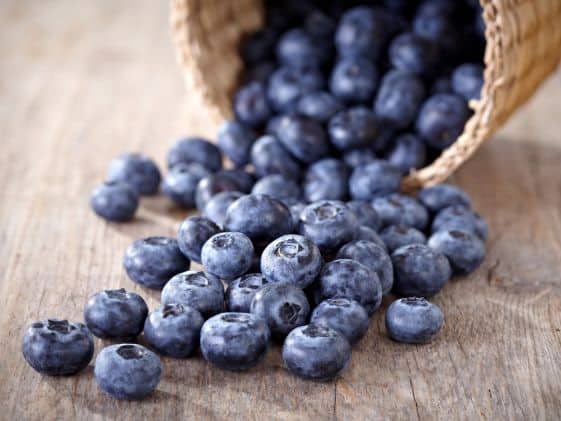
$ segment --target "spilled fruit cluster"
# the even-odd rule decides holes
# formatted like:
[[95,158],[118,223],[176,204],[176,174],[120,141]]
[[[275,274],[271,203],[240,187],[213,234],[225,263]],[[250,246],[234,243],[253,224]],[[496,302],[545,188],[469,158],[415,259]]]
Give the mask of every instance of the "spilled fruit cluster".
[[[177,141],[167,155],[168,174],[163,178],[154,160],[141,154],[122,154],[109,165],[106,181],[95,189],[89,201],[95,214],[111,222],[132,221],[142,196],[162,192],[177,206],[201,212],[181,222],[176,238],[157,236],[136,240],[124,252],[123,265],[128,277],[142,287],[161,290],[161,305],[150,312],[142,296],[124,289],[106,290],[92,295],[84,307],[84,324],[54,319],[31,323],[23,339],[23,356],[34,369],[48,375],[71,375],[86,367],[93,355],[94,336],[118,342],[103,349],[95,360],[95,376],[101,389],[118,399],[141,399],[156,389],[163,370],[158,354],[173,358],[191,357],[199,348],[204,359],[226,370],[247,370],[262,360],[272,340],[282,344],[282,357],[288,370],[304,379],[329,380],[341,374],[351,359],[351,346],[366,334],[370,317],[378,311],[384,295],[402,295],[388,307],[385,315],[387,335],[398,342],[427,343],[440,331],[444,320],[441,309],[426,300],[438,293],[453,276],[471,274],[484,260],[488,227],[473,209],[469,196],[457,187],[445,183],[423,189],[414,197],[399,192],[402,176],[427,164],[458,137],[471,113],[468,102],[479,98],[484,75],[481,60],[484,43],[481,11],[473,1],[426,0],[421,2],[392,0],[375,2],[290,0],[266,2],[266,27],[243,40],[240,53],[246,65],[243,81],[233,100],[235,119],[222,124],[215,143],[194,136]],[[147,347],[134,343],[141,334]],[[224,156],[231,165],[223,168]]]

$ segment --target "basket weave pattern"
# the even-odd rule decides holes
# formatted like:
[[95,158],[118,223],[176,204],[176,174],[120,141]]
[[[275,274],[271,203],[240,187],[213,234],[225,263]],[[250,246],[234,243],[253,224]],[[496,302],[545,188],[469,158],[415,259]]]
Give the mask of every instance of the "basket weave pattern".
[[[486,139],[505,122],[508,117],[532,95],[542,81],[555,69],[561,57],[561,0],[481,0],[486,25],[485,80],[480,101],[470,101],[470,107],[475,111],[457,141],[443,152],[431,165],[412,173],[404,179],[404,189],[409,190],[442,182],[473,154]],[[232,117],[231,98],[237,84],[243,65],[238,54],[238,45],[242,35],[257,29],[263,24],[263,6],[261,0],[171,0],[171,24],[178,60],[182,68],[186,82],[194,94],[201,95],[209,113],[216,124]]]

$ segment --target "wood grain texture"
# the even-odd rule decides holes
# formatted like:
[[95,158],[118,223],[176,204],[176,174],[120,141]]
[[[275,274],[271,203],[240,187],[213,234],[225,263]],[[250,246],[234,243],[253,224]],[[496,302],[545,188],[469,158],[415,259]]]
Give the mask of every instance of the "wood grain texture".
[[144,295],[151,309],[157,305],[158,294],[135,287],[120,268],[123,251],[134,238],[154,234],[172,235],[185,213],[173,209],[162,199],[144,199],[136,223],[120,225],[104,224],[92,214],[87,205],[90,190],[102,178],[108,161],[122,151],[143,150],[161,163],[172,139],[184,133],[214,135],[202,108],[186,94],[169,39],[167,7],[162,2],[101,0],[97,2],[4,0],[0,5],[0,188],[0,419],[244,419],[460,419],[557,420],[561,418],[561,139],[559,112],[561,105],[561,72],[557,72],[525,108],[454,177],[472,195],[477,208],[489,221],[492,228],[487,261],[472,277],[452,281],[435,300],[445,311],[446,325],[438,340],[427,346],[405,346],[390,341],[385,335],[382,310],[374,316],[367,337],[354,349],[351,367],[336,383],[314,383],[300,380],[284,372],[278,347],[274,346],[261,366],[241,375],[212,368],[199,357],[183,361],[164,359],[165,374],[156,394],[144,402],[130,403],[114,401],[98,391],[90,368],[78,376],[58,379],[43,378],[26,365],[20,353],[20,341],[25,325],[32,320],[56,316],[79,320],[87,296],[103,288],[127,287]]

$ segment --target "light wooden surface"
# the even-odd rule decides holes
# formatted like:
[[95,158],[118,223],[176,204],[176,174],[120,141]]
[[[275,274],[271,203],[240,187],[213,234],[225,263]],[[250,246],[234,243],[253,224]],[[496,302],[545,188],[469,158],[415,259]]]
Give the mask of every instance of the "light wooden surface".
[[214,134],[203,111],[186,95],[169,40],[166,4],[153,1],[37,1],[5,0],[0,3],[0,333],[0,419],[231,419],[460,419],[557,420],[561,418],[561,73],[557,72],[526,107],[457,174],[455,180],[472,194],[478,210],[489,220],[492,229],[486,263],[471,277],[451,282],[434,300],[443,308],[447,325],[433,345],[407,346],[391,342],[385,335],[381,310],[373,318],[368,335],[354,350],[351,368],[335,383],[304,382],[284,372],[278,347],[273,347],[262,365],[244,374],[224,372],[208,365],[199,357],[183,361],[164,359],[165,373],[156,395],[140,403],[117,402],[99,393],[90,368],[76,377],[54,379],[41,377],[26,365],[19,351],[24,326],[32,320],[55,316],[79,320],[87,296],[103,288],[124,287],[142,293],[151,308],[156,307],[159,294],[136,288],[121,269],[122,252],[133,239],[150,234],[173,234],[184,213],[173,210],[163,199],[144,200],[135,224],[109,225],[94,217],[87,204],[90,190],[103,176],[108,161],[122,151],[142,150],[162,162],[171,140],[184,133]]

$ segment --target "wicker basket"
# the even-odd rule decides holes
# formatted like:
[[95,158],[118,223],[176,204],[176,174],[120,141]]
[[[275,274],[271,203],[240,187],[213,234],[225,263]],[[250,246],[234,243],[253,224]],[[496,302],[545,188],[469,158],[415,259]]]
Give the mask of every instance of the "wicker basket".
[[[479,146],[520,106],[530,97],[540,84],[556,67],[561,56],[561,0],[481,0],[486,24],[485,81],[480,100],[471,102],[474,113],[456,142],[442,153],[431,165],[410,174],[404,181],[404,188],[409,190],[441,182],[449,176],[476,151]],[[191,91],[201,95],[213,121],[217,124],[232,116],[231,99],[242,66],[237,47],[241,36],[260,27],[263,21],[263,8],[261,0],[171,0],[171,24],[179,62]]]

